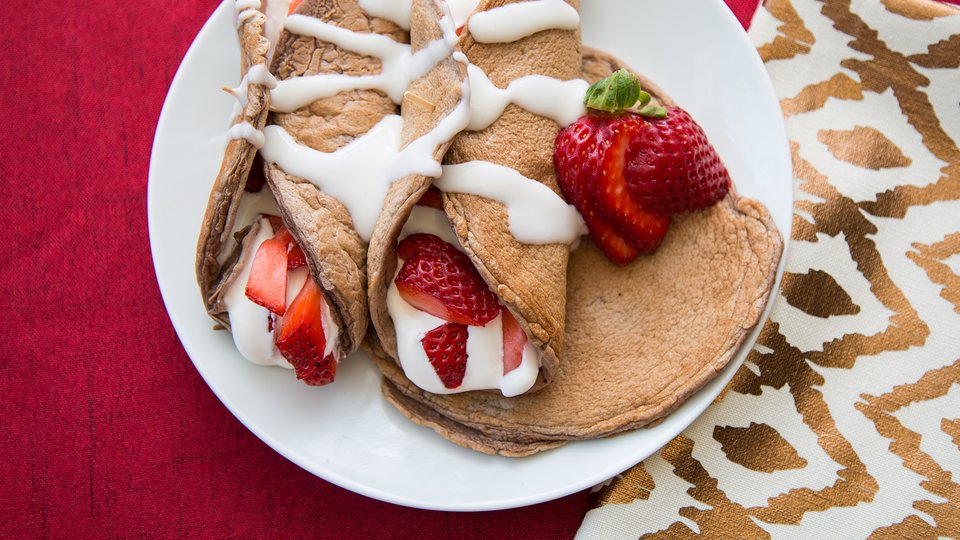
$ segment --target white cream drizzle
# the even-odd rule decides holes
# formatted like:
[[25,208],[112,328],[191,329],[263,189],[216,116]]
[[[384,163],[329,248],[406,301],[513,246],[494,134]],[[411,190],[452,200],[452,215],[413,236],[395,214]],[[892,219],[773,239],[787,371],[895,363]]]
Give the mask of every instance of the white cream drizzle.
[[361,137],[332,153],[324,153],[299,144],[284,130],[278,126],[268,126],[265,130],[266,143],[260,152],[265,161],[276,164],[287,173],[309,181],[347,207],[357,232],[364,241],[369,241],[376,221],[382,209],[390,184],[408,175],[417,174],[433,177],[440,176],[442,169],[434,154],[438,147],[451,139],[465,128],[469,116],[468,103],[469,89],[464,84],[465,99],[431,131],[401,149],[402,117],[395,115],[388,115]]
[[585,80],[579,79],[564,81],[549,77],[538,75],[525,76],[511,81],[506,89],[498,88],[477,65],[469,64],[468,69],[469,79],[471,87],[471,121],[468,129],[472,131],[480,131],[490,126],[501,116],[508,105],[513,103],[532,113],[552,119],[562,126],[567,126],[587,112],[583,100],[589,85]]
[[264,86],[268,90],[275,88],[277,85],[277,80],[269,71],[266,64],[257,64],[248,68],[248,72],[243,77],[237,87],[229,88],[228,91],[236,100],[231,116],[231,121],[241,115],[248,102],[248,95],[250,83]]
[[[510,397],[525,393],[536,382],[540,366],[539,351],[528,341],[524,349],[521,364],[507,375],[503,376],[503,354],[502,315],[482,327],[468,326],[467,354],[468,360],[463,384],[451,390],[445,387],[427,358],[420,339],[428,332],[447,322],[410,306],[400,295],[392,279],[387,294],[388,311],[394,323],[397,337],[398,355],[406,377],[419,387],[432,393],[447,394],[495,388],[500,390],[504,396]],[[400,239],[417,232],[434,234],[460,248],[443,212],[432,208],[417,206],[413,210],[401,234]]]
[[444,38],[432,41],[415,53],[411,53],[411,45],[399,43],[386,36],[372,33],[358,33],[304,15],[292,15],[286,19],[285,27],[287,31],[300,35],[313,37],[357,53],[380,58],[382,68],[379,74],[357,76],[329,73],[298,77],[278,82],[278,87],[271,92],[271,109],[280,112],[292,112],[320,99],[333,96],[345,91],[377,89],[383,91],[395,103],[400,104],[404,93],[412,82],[426,75],[441,61],[449,56],[456,41],[456,36],[449,19],[445,17],[439,22],[445,30]]
[[[292,365],[284,358],[275,344],[275,336],[269,325],[270,312],[265,308],[251,301],[246,295],[246,289],[254,256],[261,244],[275,235],[267,218],[261,217],[257,234],[244,254],[245,258],[236,263],[241,265],[241,272],[224,294],[224,302],[228,311],[233,339],[238,351],[249,361],[258,365],[275,366],[293,369]],[[321,323],[326,339],[326,344],[323,356],[333,353],[338,345],[339,327],[332,321],[330,310],[325,298],[321,298]],[[305,266],[288,272],[285,305],[289,307],[308,279],[312,279],[309,269]],[[282,323],[283,317],[274,317],[273,328],[278,328]]]
[[251,83],[261,85],[271,90],[276,88],[278,83],[277,79],[270,73],[269,69],[265,63],[261,63],[250,67],[246,76],[247,80]]
[[444,192],[468,193],[499,201],[507,206],[511,233],[518,241],[528,244],[550,244],[557,243],[572,244],[587,232],[586,225],[576,208],[568,204],[547,186],[535,180],[526,177],[509,167],[484,161],[473,161],[462,164],[443,166],[443,174],[433,184]]
[[513,3],[486,11],[473,14],[468,23],[471,36],[479,43],[510,43],[542,31],[551,29],[574,30],[579,28],[580,18],[576,9],[563,0],[532,0],[525,2]]
[[264,24],[264,35],[270,44],[266,58],[268,65],[272,58],[280,35],[283,29],[284,23],[288,15],[290,0],[267,0],[264,12],[266,16],[266,21]]
[[462,27],[468,18],[478,5],[481,0],[447,0],[446,3],[449,8],[456,28]]
[[369,14],[392,22],[405,30],[410,30],[411,7],[413,1],[409,0],[359,0],[360,7]]
[[232,125],[228,132],[228,136],[231,140],[238,139],[244,139],[257,149],[262,148],[265,142],[265,138],[263,132],[259,130],[247,121],[243,121]]
[[241,12],[237,15],[237,22],[238,26],[260,13],[257,9],[248,9]]

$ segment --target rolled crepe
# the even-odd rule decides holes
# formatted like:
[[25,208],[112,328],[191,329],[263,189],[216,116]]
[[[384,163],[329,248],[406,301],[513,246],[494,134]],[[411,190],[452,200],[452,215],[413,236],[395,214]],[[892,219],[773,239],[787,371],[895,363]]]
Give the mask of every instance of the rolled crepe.
[[[367,247],[345,205],[309,181],[284,170],[280,164],[268,162],[264,166],[266,179],[285,225],[304,252],[312,275],[322,290],[333,321],[338,327],[337,358],[350,353],[360,345],[369,323],[366,289],[366,265]],[[269,94],[260,86],[250,85],[249,99],[241,117],[259,131],[266,123],[281,128],[297,145],[330,155],[363,136],[388,115],[395,115],[400,110],[390,97],[380,90],[349,90],[315,100],[289,112],[273,112],[268,118]],[[226,327],[230,326],[223,299],[226,290],[242,269],[242,263],[253,255],[244,249],[256,232],[256,223],[237,232],[237,246],[227,258],[223,251],[229,242],[256,150],[247,140],[236,140],[229,144],[222,169],[212,193],[198,249],[197,273],[208,311]],[[317,38],[284,31],[278,39],[270,70],[280,80],[321,75],[365,76],[381,74],[382,66],[379,58],[362,55]],[[361,36],[378,35],[402,45],[409,41],[407,32],[394,23],[363,12],[356,0],[304,0],[293,13]],[[443,89],[449,99],[434,98],[441,107],[418,110],[412,106],[402,128],[400,143],[404,145],[433,130],[460,99],[460,84],[434,77],[433,83],[413,82],[419,93],[430,96],[431,85]],[[444,11],[435,0],[415,0],[411,18],[420,38],[411,46],[414,53],[444,35],[439,24]],[[264,15],[258,13],[240,18],[245,66],[264,63],[270,44],[263,36]],[[426,148],[416,153],[416,159],[431,155],[437,164],[446,150],[446,141],[437,148]],[[440,64],[464,69],[450,58]],[[353,178],[336,178],[348,186]],[[400,178],[397,185],[406,186],[410,182]]]
[[[257,147],[244,137],[237,137],[228,142],[217,177],[212,188],[199,236],[196,263],[196,274],[203,301],[210,316],[226,328],[230,329],[230,322],[223,301],[225,291],[238,273],[241,265],[236,264],[241,257],[243,242],[235,242],[233,234],[240,204],[257,152]],[[264,69],[270,44],[263,34],[267,16],[257,12],[240,22],[237,28],[241,52],[241,74],[245,79],[253,65]],[[269,111],[269,91],[261,84],[249,83],[236,90],[245,93],[246,102],[234,122],[235,127],[245,123],[255,130],[263,130]],[[236,233],[240,239],[249,236],[249,227]]]
[[[553,448],[569,441],[599,438],[648,425],[670,413],[711,379],[729,362],[761,315],[774,282],[783,242],[765,207],[757,201],[740,197],[733,190],[723,201],[704,211],[677,217],[659,251],[624,268],[610,263],[587,238],[573,254],[566,277],[566,340],[555,380],[537,393],[508,398],[484,391],[442,396],[428,393],[410,383],[396,364],[381,354],[376,361],[384,375],[382,390],[387,399],[414,422],[429,427],[454,443],[486,453],[520,457]],[[616,59],[597,51],[585,50],[582,76],[593,83],[623,66]],[[664,105],[671,101],[651,83],[643,84]]]
[[[541,370],[537,382],[530,391],[538,390],[557,373],[564,332],[566,272],[570,249],[566,244],[537,245],[520,243],[511,232],[507,208],[501,202],[470,194],[445,193],[443,197],[445,210],[461,245],[488,285],[515,317],[540,353]],[[493,124],[483,130],[460,133],[452,143],[444,159],[445,166],[479,160],[506,166],[545,185],[561,197],[553,164],[553,143],[561,127],[556,122],[511,104]],[[564,81],[579,78],[581,73],[581,46],[579,30],[545,30],[509,43],[478,43],[465,25],[457,47],[471,63],[485,71],[490,80],[500,88],[505,88],[515,79],[529,75],[543,75]],[[396,334],[386,306],[387,290],[396,270],[396,240],[414,205],[430,184],[431,178],[421,178],[391,191],[387,206],[378,223],[371,244],[369,259],[371,316],[381,348],[379,352],[398,361]],[[445,62],[432,74],[435,78],[419,88],[442,108],[454,105],[449,90],[458,86],[449,82],[462,78],[462,67],[456,62]],[[477,13],[518,2],[514,0],[482,0],[476,9]],[[568,0],[573,7],[579,7],[579,0]],[[446,89],[435,86],[446,82]]]
[[[358,233],[346,206],[308,181],[286,172],[279,165],[268,163],[266,167],[267,180],[285,217],[285,223],[306,254],[310,268],[325,296],[333,317],[340,329],[340,357],[358,348],[367,330],[368,322],[366,260],[367,244]],[[399,107],[382,92],[375,90],[351,90],[317,100],[292,112],[273,112],[270,117],[270,124],[282,127],[297,143],[321,152],[332,153],[364,135],[386,116],[399,113]],[[380,59],[351,51],[313,37],[283,31],[278,42],[271,70],[280,81],[303,76],[337,73],[350,76],[373,75],[380,72]],[[401,43],[409,42],[407,32],[392,22],[366,14],[356,0],[304,0],[293,13],[315,18],[353,32],[380,34]]]

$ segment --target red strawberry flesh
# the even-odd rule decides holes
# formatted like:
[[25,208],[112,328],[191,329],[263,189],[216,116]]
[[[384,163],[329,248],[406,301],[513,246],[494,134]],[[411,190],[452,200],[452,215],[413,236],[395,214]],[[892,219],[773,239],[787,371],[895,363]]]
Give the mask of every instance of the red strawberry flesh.
[[637,138],[645,123],[644,118],[630,114],[619,117],[606,117],[598,134],[601,144],[606,146],[600,168],[590,186],[591,192],[587,195],[612,225],[618,235],[624,239],[627,244],[642,254],[652,254],[659,246],[668,231],[672,219],[668,216],[655,215],[645,212],[637,203],[628,191],[625,175],[625,156],[628,146]]
[[297,378],[309,385],[318,386],[328,384],[335,379],[337,363],[332,354],[324,356],[326,340],[322,324],[322,308],[323,298],[321,290],[313,279],[307,279],[302,289],[290,305],[277,333],[276,344],[284,358],[288,360],[295,369]]
[[603,120],[600,116],[588,115],[581,118],[560,132],[557,138],[554,157],[560,188],[566,200],[575,206],[583,217],[595,243],[612,262],[623,265],[631,263],[640,253],[628,244],[614,229],[608,220],[598,212],[594,203],[588,194],[588,187],[594,180],[596,175],[592,173],[602,166],[603,150],[598,148],[597,133]]
[[445,250],[449,244],[435,235],[423,233],[416,233],[408,236],[399,243],[397,249],[397,255],[401,258],[405,260],[413,258],[417,254],[424,252],[438,253]]
[[263,242],[259,247],[254,257],[245,291],[246,296],[255,303],[278,315],[283,315],[285,311],[286,299],[287,264],[287,243],[275,238],[271,238]]
[[244,191],[250,193],[256,193],[261,191],[266,184],[266,180],[262,158],[258,152],[254,158],[245,186]]
[[649,119],[630,142],[625,155],[625,174],[627,186],[639,207],[649,212],[660,214],[673,214],[704,209],[714,204],[725,197],[730,187],[730,177],[717,152],[709,142],[704,131],[684,109],[670,107],[665,119]]
[[432,235],[422,235],[417,239],[412,235],[397,250],[409,255],[394,280],[402,298],[413,307],[449,322],[482,327],[500,314],[499,299],[489,288],[468,257],[453,246]]
[[504,307],[502,322],[503,346],[503,374],[505,375],[519,367],[522,362],[522,357],[524,348],[528,338],[516,318]]
[[441,197],[442,193],[438,188],[431,186],[422,196],[416,205],[428,207],[440,210],[443,210],[442,199]]
[[426,333],[421,342],[428,359],[446,389],[453,389],[461,386],[466,372],[467,355],[466,348],[468,336],[468,329],[466,325],[455,323],[447,323]]
[[287,268],[291,270],[307,266],[307,262],[305,254],[301,248],[294,242],[293,245],[288,254],[288,259]]

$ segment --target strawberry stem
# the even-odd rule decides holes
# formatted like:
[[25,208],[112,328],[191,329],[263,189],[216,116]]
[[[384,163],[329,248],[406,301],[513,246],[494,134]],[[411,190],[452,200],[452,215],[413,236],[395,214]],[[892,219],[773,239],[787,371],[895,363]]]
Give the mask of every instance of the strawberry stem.
[[650,105],[653,98],[650,94],[642,90],[639,79],[625,69],[621,69],[608,77],[597,82],[589,87],[585,96],[584,103],[588,108],[615,114],[620,114],[629,110],[646,117],[665,118],[668,110],[660,106]]
[[667,118],[667,111],[664,107],[650,105],[641,108],[638,112],[639,115],[646,117],[661,118]]

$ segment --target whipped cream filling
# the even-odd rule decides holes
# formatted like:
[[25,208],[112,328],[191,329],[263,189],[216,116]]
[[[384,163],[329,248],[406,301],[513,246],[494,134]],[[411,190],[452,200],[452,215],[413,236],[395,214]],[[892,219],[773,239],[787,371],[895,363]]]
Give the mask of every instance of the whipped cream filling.
[[264,186],[260,191],[254,193],[244,192],[241,197],[236,213],[233,226],[230,230],[224,230],[221,239],[223,246],[218,256],[218,261],[222,267],[236,248],[237,244],[234,234],[244,227],[255,222],[261,214],[266,215],[280,215],[280,210],[272,193],[268,187]]
[[[502,315],[482,327],[468,326],[467,355],[467,365],[464,380],[459,387],[451,389],[445,387],[427,357],[421,342],[427,332],[447,322],[413,307],[402,298],[392,279],[387,294],[387,307],[394,324],[397,337],[397,353],[404,372],[408,379],[422,389],[437,394],[450,394],[476,390],[499,389],[504,396],[511,397],[524,393],[532,387],[537,379],[540,367],[540,355],[538,349],[528,340],[524,349],[521,364],[508,374],[503,375],[503,352]],[[433,234],[461,249],[458,241],[443,212],[432,208],[417,206],[413,210],[400,235],[400,240],[413,233],[426,233]],[[403,262],[401,258],[398,265],[398,271]]]
[[[230,320],[232,337],[238,351],[251,363],[267,366],[277,366],[289,369],[294,368],[281,354],[274,341],[274,333],[270,328],[277,329],[282,323],[282,317],[272,315],[267,309],[251,301],[245,293],[252,265],[253,258],[262,243],[274,236],[269,220],[261,216],[259,220],[259,228],[244,257],[236,263],[242,265],[240,273],[224,294],[224,300]],[[332,319],[329,307],[325,299],[321,299],[321,325],[326,337],[325,356],[335,351],[338,342],[339,328]],[[309,270],[306,266],[287,272],[286,307],[289,307],[307,280],[312,278]],[[275,320],[270,324],[271,316]]]

